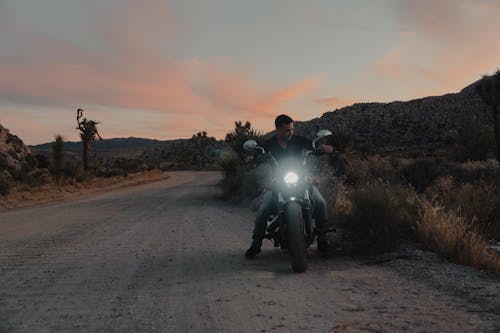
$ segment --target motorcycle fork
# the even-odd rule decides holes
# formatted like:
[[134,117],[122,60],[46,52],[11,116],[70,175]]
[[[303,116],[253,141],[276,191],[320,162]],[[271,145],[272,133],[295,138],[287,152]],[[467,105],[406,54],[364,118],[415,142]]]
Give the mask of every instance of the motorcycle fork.
[[303,213],[304,211],[304,217],[306,232],[307,237],[308,245],[312,244],[314,240],[314,234],[312,231],[312,207],[309,192],[309,190],[306,190],[304,198],[304,208]]
[[284,207],[285,207],[283,198],[282,197],[280,193],[279,196],[278,212],[279,222],[280,242],[280,249],[283,250],[288,248],[286,241],[286,224],[284,223],[285,219],[284,213]]

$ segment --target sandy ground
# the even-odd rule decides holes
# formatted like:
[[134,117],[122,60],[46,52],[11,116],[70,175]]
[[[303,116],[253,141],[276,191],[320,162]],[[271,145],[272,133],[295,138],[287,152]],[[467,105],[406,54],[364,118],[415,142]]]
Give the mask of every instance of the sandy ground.
[[317,258],[314,247],[309,250],[309,270],[301,275],[291,272],[287,255],[266,242],[262,254],[252,261],[243,259],[243,252],[249,244],[254,214],[247,208],[230,205],[218,199],[218,172],[174,172],[166,180],[82,197],[60,203],[8,211],[0,213],[0,332],[340,332],[500,332],[500,280],[492,275],[446,262],[433,254],[409,248],[374,258],[364,259],[338,256],[328,260]]

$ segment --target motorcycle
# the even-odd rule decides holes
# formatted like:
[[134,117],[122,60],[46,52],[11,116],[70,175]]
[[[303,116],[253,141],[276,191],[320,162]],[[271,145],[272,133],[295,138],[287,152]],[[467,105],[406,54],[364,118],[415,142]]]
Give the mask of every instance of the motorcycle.
[[[268,162],[273,166],[274,178],[271,188],[277,200],[277,208],[274,214],[270,215],[267,221],[266,232],[264,237],[273,241],[274,246],[290,253],[292,270],[296,272],[304,272],[307,268],[307,248],[314,242],[317,232],[313,227],[314,205],[312,198],[314,180],[307,173],[306,163],[310,155],[321,155],[324,151],[316,146],[317,141],[333,134],[328,130],[320,130],[312,143],[312,149],[303,151],[301,160],[287,158],[277,161],[270,152],[266,152],[264,148],[258,146],[256,140],[247,140],[243,146],[246,151],[260,151],[257,162]],[[327,232],[334,230],[330,228]]]

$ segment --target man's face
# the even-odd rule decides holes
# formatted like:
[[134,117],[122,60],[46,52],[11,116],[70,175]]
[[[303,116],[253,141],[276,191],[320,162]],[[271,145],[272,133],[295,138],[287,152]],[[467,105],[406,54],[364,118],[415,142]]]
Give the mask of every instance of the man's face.
[[277,133],[277,138],[282,141],[290,141],[293,135],[294,126],[293,122],[291,123],[282,125],[276,129]]

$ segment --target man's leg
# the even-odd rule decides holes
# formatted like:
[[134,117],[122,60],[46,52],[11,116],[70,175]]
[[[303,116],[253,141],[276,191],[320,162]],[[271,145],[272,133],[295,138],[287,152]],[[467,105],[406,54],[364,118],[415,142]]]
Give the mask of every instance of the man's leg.
[[313,191],[312,196],[314,203],[315,207],[314,208],[314,215],[316,228],[318,239],[318,251],[325,252],[329,250],[329,246],[328,242],[326,238],[327,222],[327,210],[326,203],[324,199],[321,194],[316,187],[313,187]]
[[266,191],[263,196],[262,202],[256,215],[253,234],[253,240],[250,248],[246,251],[245,256],[248,258],[252,258],[260,252],[261,247],[265,232],[267,219],[268,217],[276,207],[276,202],[272,191]]

